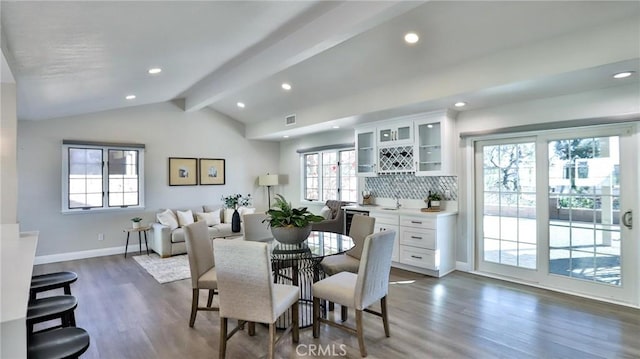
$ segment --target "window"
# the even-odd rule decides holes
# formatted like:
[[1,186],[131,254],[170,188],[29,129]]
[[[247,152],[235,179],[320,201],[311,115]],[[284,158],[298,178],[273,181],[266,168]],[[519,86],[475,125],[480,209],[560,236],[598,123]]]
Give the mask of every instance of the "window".
[[143,167],[144,145],[127,145],[86,143],[64,140],[63,144],[62,159],[63,170],[62,191],[62,212],[70,212],[138,207],[144,207],[143,192]]
[[315,201],[338,200],[355,202],[357,199],[356,192],[357,178],[355,172],[355,150],[351,149],[347,150],[335,150],[303,154],[303,187],[303,195],[305,200]]

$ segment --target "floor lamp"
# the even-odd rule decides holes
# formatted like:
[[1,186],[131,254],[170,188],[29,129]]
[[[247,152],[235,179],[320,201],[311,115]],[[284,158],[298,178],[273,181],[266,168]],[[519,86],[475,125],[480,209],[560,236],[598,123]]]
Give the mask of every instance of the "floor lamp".
[[261,186],[266,186],[268,191],[268,209],[272,208],[271,207],[270,200],[271,199],[270,190],[271,186],[274,186],[279,185],[279,175],[275,174],[265,174],[267,175],[263,175],[259,176],[258,181],[258,185]]

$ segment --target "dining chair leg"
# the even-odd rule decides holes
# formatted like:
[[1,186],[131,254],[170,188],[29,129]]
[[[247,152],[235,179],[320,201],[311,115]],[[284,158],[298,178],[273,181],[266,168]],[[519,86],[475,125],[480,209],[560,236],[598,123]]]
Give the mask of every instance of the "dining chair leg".
[[248,332],[249,336],[254,336],[255,334],[255,322],[249,322],[248,325]]
[[192,295],[192,305],[190,318],[189,327],[193,327],[195,322],[197,311],[199,299],[199,289],[195,288],[193,288]]
[[319,323],[320,309],[320,299],[314,296],[313,301],[313,337],[318,339],[319,335],[319,329],[320,321]]
[[216,290],[210,289],[208,294],[207,307],[211,308],[210,307],[212,306],[212,302],[215,291]]
[[386,296],[385,296],[381,298],[381,314],[382,316],[384,329],[386,337],[390,337],[389,325],[388,320],[388,316],[387,307]]
[[228,319],[223,317],[220,317],[220,330],[219,359],[224,359],[226,355],[227,333],[227,329]]
[[343,322],[347,320],[348,316],[348,307],[343,305],[341,305],[341,321]]
[[362,310],[356,310],[356,328],[361,356],[364,357],[368,356],[367,355],[367,354],[364,341],[363,326],[363,320],[362,316],[363,312]]
[[292,340],[295,344],[299,342],[299,304],[297,301],[293,304],[292,309]]
[[275,346],[276,338],[276,328],[275,323],[270,323],[269,326],[269,349],[268,358],[270,359],[274,359]]

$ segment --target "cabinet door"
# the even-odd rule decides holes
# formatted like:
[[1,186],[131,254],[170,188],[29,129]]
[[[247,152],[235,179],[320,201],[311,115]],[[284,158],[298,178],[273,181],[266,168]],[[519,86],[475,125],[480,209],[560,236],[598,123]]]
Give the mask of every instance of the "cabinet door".
[[375,139],[375,128],[364,129],[356,130],[356,153],[357,175],[364,177],[377,175],[376,162],[377,155]]
[[454,167],[453,160],[454,156],[451,135],[451,120],[445,114],[434,116],[415,121],[415,133],[416,138],[414,151],[416,175],[430,176],[451,174]]
[[413,121],[397,121],[394,123],[388,123],[383,126],[378,127],[377,134],[378,132],[378,144],[382,146],[393,146],[405,144],[412,144],[413,140]]
[[394,245],[392,255],[392,261],[399,262],[399,226],[395,225],[384,224],[380,224],[376,223],[375,230],[376,233],[381,231],[388,230],[393,230],[397,233],[396,234],[394,238]]

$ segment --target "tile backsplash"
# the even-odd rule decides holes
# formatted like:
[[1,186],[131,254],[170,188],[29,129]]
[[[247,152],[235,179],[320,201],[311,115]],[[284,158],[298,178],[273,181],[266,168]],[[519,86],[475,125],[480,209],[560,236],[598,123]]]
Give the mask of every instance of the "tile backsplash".
[[440,193],[443,196],[443,200],[452,201],[456,201],[458,196],[458,185],[456,176],[416,176],[412,174],[389,174],[365,178],[365,190],[371,191],[374,197],[382,197],[393,198],[397,195],[402,199],[423,199],[427,197],[429,191]]

